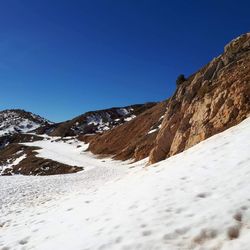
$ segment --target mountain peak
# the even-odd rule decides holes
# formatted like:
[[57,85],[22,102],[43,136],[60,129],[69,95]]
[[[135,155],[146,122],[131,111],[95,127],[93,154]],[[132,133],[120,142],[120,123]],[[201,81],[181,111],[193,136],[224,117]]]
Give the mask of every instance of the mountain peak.
[[0,111],[0,135],[4,135],[11,134],[29,132],[39,127],[45,125],[50,124],[52,123],[40,116],[24,110],[20,109],[8,109],[6,110]]

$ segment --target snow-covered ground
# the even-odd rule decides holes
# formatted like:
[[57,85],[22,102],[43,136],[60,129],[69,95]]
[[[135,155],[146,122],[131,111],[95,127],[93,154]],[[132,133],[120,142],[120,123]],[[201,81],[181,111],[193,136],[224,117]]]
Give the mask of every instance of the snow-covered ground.
[[[84,250],[141,249],[146,250],[161,249],[165,250],[208,249],[225,249],[250,250],[250,117],[240,124],[197,145],[182,153],[149,167],[145,167],[145,161],[131,164],[104,159],[99,159],[77,148],[75,143],[51,142],[51,140],[40,142],[40,156],[60,159],[64,161],[70,159],[86,167],[84,171],[76,174],[44,177],[24,176],[0,177],[0,249],[34,249],[49,250],[62,249]],[[59,147],[63,155],[57,156]],[[49,152],[54,149],[53,155]]]
[[43,136],[44,140],[27,143],[22,143],[23,145],[30,146],[34,146],[42,149],[36,150],[39,154],[37,156],[42,158],[49,159],[62,163],[73,166],[78,166],[83,167],[86,163],[86,156],[88,156],[87,159],[88,167],[96,165],[96,159],[92,157],[90,153],[84,152],[89,146],[81,142],[74,138],[69,138],[66,140],[61,140],[60,137],[55,137]]

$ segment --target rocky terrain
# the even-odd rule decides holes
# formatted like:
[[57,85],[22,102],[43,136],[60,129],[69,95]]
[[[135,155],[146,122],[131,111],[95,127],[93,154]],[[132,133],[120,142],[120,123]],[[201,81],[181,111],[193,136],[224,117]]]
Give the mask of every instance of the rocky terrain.
[[[118,159],[124,159],[132,158],[138,160],[149,156],[149,163],[154,163],[181,152],[209,137],[223,131],[245,119],[250,113],[250,32],[234,40],[225,46],[224,53],[213,60],[200,70],[177,85],[177,89],[173,96],[164,103],[159,104],[139,116],[133,121],[112,130],[94,138],[90,142],[89,148],[93,153],[114,155]],[[159,126],[159,118],[160,122],[161,126]],[[155,125],[157,129],[154,130]]]
[[190,77],[179,86],[176,92],[169,101],[162,125],[156,140],[155,146],[150,155],[150,163],[154,163],[180,152],[188,148],[213,135],[223,131],[234,125],[238,124],[250,115],[250,32],[234,40],[225,46],[223,54],[213,60],[207,65]]

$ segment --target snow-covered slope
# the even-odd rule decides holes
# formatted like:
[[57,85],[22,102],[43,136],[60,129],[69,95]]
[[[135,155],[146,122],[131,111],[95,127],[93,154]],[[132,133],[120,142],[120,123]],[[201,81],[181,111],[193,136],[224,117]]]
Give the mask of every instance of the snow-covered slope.
[[[60,249],[103,250],[136,249],[147,250],[160,249],[164,250],[205,249],[250,250],[250,244],[250,139],[250,117],[240,124],[197,145],[182,153],[149,167],[144,167],[145,161],[132,164],[113,161],[109,159],[98,159],[85,152],[81,152],[83,165],[92,167],[78,174],[42,177],[20,176],[8,177],[0,177],[0,248],[5,249],[36,249],[47,250]],[[39,154],[43,155],[47,151],[47,147],[44,143]],[[51,158],[56,157],[52,153]]]
[[[35,151],[39,154],[36,156],[47,159],[51,159],[51,160],[72,166],[77,166],[84,167],[86,159],[87,152],[83,152],[87,149],[88,145],[84,143],[79,141],[75,138],[74,137],[66,138],[62,139],[58,137],[54,137],[44,136],[45,139],[41,141],[37,141],[28,143],[22,143],[22,145],[41,148]],[[87,168],[89,168],[89,164],[92,159],[90,156],[88,159],[88,164]],[[97,160],[93,159],[95,165],[96,161]]]
[[17,133],[23,133],[31,131],[43,125],[49,124],[49,121],[39,116],[32,113],[17,109],[12,109],[14,110],[5,110],[0,112],[0,136]]

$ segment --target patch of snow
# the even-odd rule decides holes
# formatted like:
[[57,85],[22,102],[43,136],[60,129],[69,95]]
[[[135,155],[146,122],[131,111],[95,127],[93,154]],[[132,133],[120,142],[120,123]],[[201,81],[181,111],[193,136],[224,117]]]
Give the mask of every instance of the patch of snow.
[[76,166],[85,167],[85,163],[86,155],[83,151],[87,149],[88,145],[75,139],[70,139],[70,137],[67,138],[67,140],[61,140],[60,138],[56,137],[57,138],[53,137],[46,136],[46,140],[32,142],[26,143],[21,143],[26,146],[38,147],[42,149],[35,150],[38,154],[37,156],[42,158],[49,159],[65,164],[73,166]]
[[130,117],[127,117],[123,120],[127,121],[130,121],[136,117],[135,115],[131,115]]
[[158,131],[158,128],[154,129],[153,129],[148,132],[148,134],[154,133],[154,132]]
[[130,112],[130,111],[124,108],[119,108],[121,109],[117,109],[117,113],[121,115],[121,116],[125,116],[131,113]]

